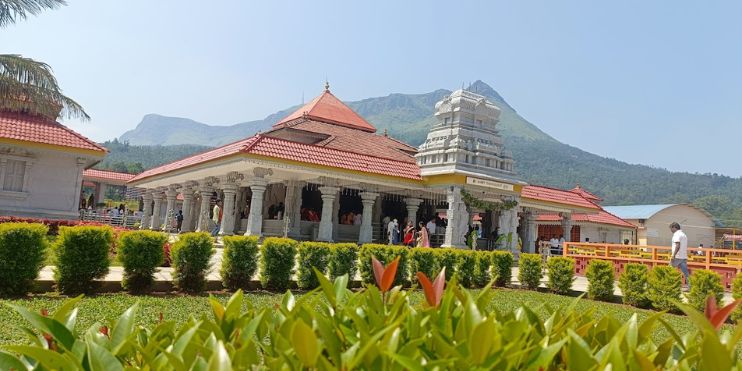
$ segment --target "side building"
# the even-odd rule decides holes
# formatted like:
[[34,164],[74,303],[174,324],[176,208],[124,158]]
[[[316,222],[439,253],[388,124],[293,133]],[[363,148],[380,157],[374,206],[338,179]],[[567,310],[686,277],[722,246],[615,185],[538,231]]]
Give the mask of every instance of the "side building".
[[637,243],[641,245],[649,245],[670,246],[672,234],[669,228],[670,223],[676,222],[680,224],[682,229],[688,237],[688,247],[697,247],[701,244],[706,247],[713,246],[714,242],[716,225],[712,216],[704,210],[689,204],[664,204],[656,205],[606,206],[605,210],[633,224],[638,230]]

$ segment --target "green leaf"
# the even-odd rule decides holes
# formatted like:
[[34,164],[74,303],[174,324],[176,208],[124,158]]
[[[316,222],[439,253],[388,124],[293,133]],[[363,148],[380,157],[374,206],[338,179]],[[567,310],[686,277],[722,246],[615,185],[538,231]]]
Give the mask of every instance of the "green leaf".
[[226,310],[225,314],[226,318],[232,318],[239,317],[241,312],[242,304],[244,299],[244,295],[242,290],[237,290],[230,298],[227,303]]
[[87,341],[87,360],[90,371],[115,371],[124,370],[118,359],[111,354],[108,350],[92,341]]
[[292,331],[291,338],[292,344],[299,360],[307,367],[314,367],[320,352],[320,347],[316,335],[310,326],[300,320],[295,323]]
[[593,357],[592,350],[585,340],[570,329],[568,330],[569,338],[569,342],[567,346],[567,353],[566,364],[569,370],[586,370],[591,369],[597,365],[597,360]]
[[83,294],[76,297],[65,301],[63,305],[54,312],[52,318],[64,324],[70,331],[74,331],[74,328],[77,316],[77,305],[83,297]]
[[49,333],[53,338],[59,342],[59,344],[67,350],[71,350],[75,340],[74,336],[68,328],[63,324],[52,318],[42,316],[42,315],[32,312],[20,306],[10,306],[13,308],[23,317],[39,330],[39,331]]
[[715,331],[704,331],[702,339],[702,354],[701,363],[699,369],[710,370],[729,370],[732,366],[732,361],[726,347],[721,343]]
[[17,358],[10,354],[0,351],[0,370],[14,370],[21,371],[26,369],[26,366]]
[[111,334],[111,349],[113,353],[117,355],[131,336],[133,332],[135,323],[135,317],[138,310],[138,303],[129,308],[121,315],[117,321]]
[[349,280],[348,274],[344,274],[344,275],[337,277],[334,282],[335,299],[338,304],[343,301],[347,292],[348,292],[347,287]]
[[420,360],[418,360],[389,351],[385,352],[385,354],[392,359],[397,363],[407,370],[414,371],[423,371],[424,369],[421,364]]
[[51,350],[45,349],[39,347],[20,345],[8,346],[5,348],[10,351],[19,353],[38,362],[46,368],[52,370],[77,370],[80,368],[74,362],[60,354]]
[[475,326],[470,338],[469,343],[471,358],[474,364],[481,365],[487,358],[492,348],[496,330],[495,325],[490,319],[488,319],[481,322]]
[[337,303],[336,298],[335,291],[332,284],[325,276],[325,275],[314,267],[312,267],[320,285],[325,297],[330,303],[335,308]]
[[212,354],[207,366],[207,370],[212,371],[232,371],[232,366],[230,357],[222,341],[218,341],[217,345]]

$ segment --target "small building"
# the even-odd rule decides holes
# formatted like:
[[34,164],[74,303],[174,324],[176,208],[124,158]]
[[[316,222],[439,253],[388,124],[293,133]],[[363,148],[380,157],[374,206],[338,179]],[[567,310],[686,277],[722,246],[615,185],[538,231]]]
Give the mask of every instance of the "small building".
[[689,204],[662,204],[655,205],[606,206],[604,210],[629,222],[637,227],[637,244],[642,245],[653,245],[662,246],[671,244],[672,233],[669,228],[671,223],[677,222],[688,237],[688,247],[696,247],[702,244],[706,247],[714,246],[715,230],[715,223],[712,216],[704,210]]
[[51,119],[22,113],[0,111],[0,215],[62,219],[77,219],[84,170],[99,162],[108,153],[105,148]]
[[[86,169],[83,173],[83,196],[80,201],[80,207],[87,206],[94,208],[99,203],[104,202],[105,196],[108,190],[112,188],[118,189],[124,198],[126,198],[127,190],[127,183],[136,175],[105,170],[91,169]],[[90,189],[90,196],[84,193],[86,188]]]

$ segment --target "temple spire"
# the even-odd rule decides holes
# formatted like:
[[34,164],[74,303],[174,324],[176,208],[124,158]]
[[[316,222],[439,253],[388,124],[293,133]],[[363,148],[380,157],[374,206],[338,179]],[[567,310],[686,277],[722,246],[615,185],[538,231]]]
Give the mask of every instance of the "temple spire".
[[324,87],[326,92],[329,92],[330,90],[330,85],[327,79],[326,79]]

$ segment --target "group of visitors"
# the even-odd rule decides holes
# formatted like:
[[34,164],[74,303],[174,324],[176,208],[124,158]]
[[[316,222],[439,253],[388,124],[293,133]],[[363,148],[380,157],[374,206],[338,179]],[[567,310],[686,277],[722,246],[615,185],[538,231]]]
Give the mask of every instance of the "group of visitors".
[[[430,234],[435,232],[436,224],[434,219],[431,219],[427,224],[421,220],[416,227],[412,221],[409,220],[400,234],[400,227],[397,219],[388,220],[390,217],[386,216],[384,222],[386,226],[387,240],[390,245],[397,245],[401,243],[405,246],[410,247],[431,247],[430,242]],[[402,237],[400,241],[400,236]]]
[[300,209],[300,214],[301,220],[314,222],[318,222],[320,221],[320,217],[318,213],[314,210],[310,208],[304,208],[304,207]]
[[276,206],[276,204],[271,205],[268,209],[268,218],[271,219],[279,220],[283,219],[285,210],[285,206],[284,206],[283,202],[279,202]]
[[350,212],[345,213],[340,216],[340,224],[347,225],[361,225],[362,223],[362,214],[360,213],[355,213],[352,211],[348,211]]

